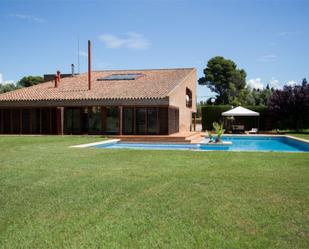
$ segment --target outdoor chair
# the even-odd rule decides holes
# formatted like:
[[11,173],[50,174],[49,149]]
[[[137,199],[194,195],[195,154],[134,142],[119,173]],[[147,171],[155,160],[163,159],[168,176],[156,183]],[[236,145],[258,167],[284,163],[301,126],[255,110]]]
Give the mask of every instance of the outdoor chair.
[[253,128],[247,132],[250,134],[257,134],[258,133],[258,129],[257,128]]

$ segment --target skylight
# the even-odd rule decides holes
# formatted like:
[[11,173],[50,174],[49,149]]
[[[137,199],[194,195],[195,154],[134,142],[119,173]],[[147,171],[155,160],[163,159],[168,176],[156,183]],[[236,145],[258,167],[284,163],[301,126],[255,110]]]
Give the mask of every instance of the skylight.
[[137,73],[133,74],[113,74],[102,78],[98,78],[98,81],[105,81],[122,80],[134,80],[138,78],[143,76],[144,75],[140,73]]

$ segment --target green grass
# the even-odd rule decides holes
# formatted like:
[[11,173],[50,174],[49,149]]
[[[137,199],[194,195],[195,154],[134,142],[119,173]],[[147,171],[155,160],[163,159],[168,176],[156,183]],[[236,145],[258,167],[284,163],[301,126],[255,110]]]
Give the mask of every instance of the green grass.
[[70,145],[96,141],[101,138],[79,137],[0,137],[0,248],[229,248],[281,248],[309,248],[309,169],[309,153],[256,153],[165,151],[141,151],[67,148]]
[[303,138],[304,139],[309,140],[309,132],[308,134],[304,133],[288,133],[290,134],[286,134],[289,135],[294,136],[299,138]]
[[309,129],[304,129],[300,130],[282,130],[281,129],[280,134],[284,134],[293,136],[309,140]]

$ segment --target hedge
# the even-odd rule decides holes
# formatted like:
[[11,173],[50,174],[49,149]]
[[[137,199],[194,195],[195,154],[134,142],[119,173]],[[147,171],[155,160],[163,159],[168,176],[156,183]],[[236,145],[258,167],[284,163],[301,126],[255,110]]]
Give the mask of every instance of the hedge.
[[213,106],[211,105],[201,106],[202,120],[202,129],[205,130],[212,130],[213,128],[212,124],[214,123],[212,122],[218,122],[223,120],[222,117],[221,113],[231,109],[231,106],[225,105],[215,105]]
[[[246,108],[260,113],[259,122],[259,129],[265,131],[277,129],[283,130],[286,129],[296,129],[295,124],[295,120],[291,117],[285,117],[287,116],[279,117],[275,117],[266,107],[262,106],[243,106]],[[213,125],[212,127],[213,122],[222,122],[223,120],[222,113],[233,108],[229,105],[207,105],[201,107],[202,117],[202,130],[213,130]],[[239,123],[245,125],[245,129],[248,130],[252,128],[257,127],[257,117],[235,117],[234,123]],[[309,128],[309,116],[305,116],[307,117],[303,117],[302,123],[300,127],[304,129]]]
[[[213,122],[223,122],[222,112],[229,111],[232,107],[233,106],[225,105],[205,105],[207,106],[202,106],[202,129],[205,130],[212,130],[213,128]],[[267,107],[259,106],[243,106],[246,108],[260,113],[259,124],[260,131],[261,130],[269,130],[274,129],[274,121],[272,117],[267,109]],[[244,124],[247,130],[258,126],[257,121],[258,121],[256,117],[235,117],[235,121],[233,122]]]

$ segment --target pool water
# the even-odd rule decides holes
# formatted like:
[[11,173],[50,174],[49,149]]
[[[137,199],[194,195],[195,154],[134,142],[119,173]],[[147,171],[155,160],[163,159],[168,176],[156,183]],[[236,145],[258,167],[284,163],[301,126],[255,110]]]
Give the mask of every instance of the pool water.
[[258,137],[250,136],[233,136],[229,137],[225,136],[227,137],[223,137],[223,141],[231,141],[232,145],[229,146],[228,150],[235,151],[276,151],[281,152],[279,151],[290,152],[304,152],[309,151],[309,143],[304,142],[286,137],[278,137],[256,136]]
[[151,143],[128,143],[120,142],[107,145],[96,145],[95,148],[122,149],[139,149],[162,150],[186,150],[209,151],[259,151],[290,152],[309,152],[309,143],[304,142],[286,137],[253,136],[223,136],[222,139],[224,141],[229,141],[233,143],[230,145],[214,145],[192,144]]

